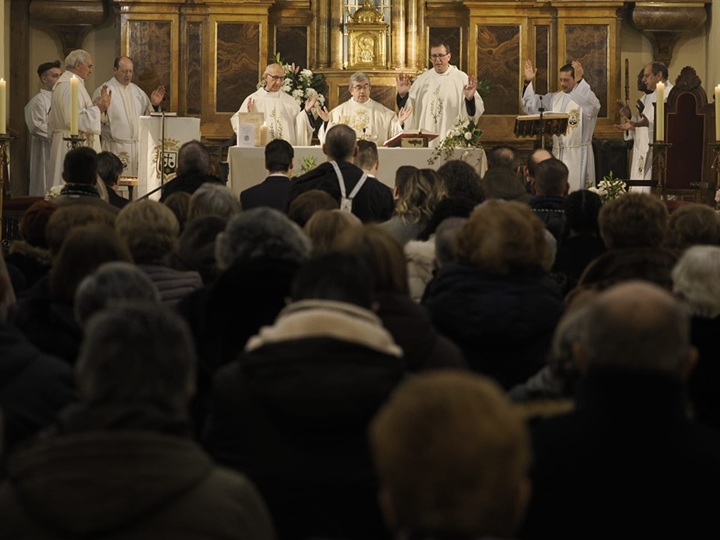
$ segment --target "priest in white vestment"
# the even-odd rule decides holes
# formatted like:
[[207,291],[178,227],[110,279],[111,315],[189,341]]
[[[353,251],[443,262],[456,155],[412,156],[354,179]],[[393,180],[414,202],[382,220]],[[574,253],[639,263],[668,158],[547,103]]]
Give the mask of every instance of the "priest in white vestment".
[[358,140],[370,140],[379,145],[402,132],[402,125],[412,111],[407,107],[401,108],[397,115],[390,109],[370,98],[370,91],[371,87],[369,76],[363,72],[355,72],[350,79],[349,88],[351,99],[328,112],[326,108],[321,109],[318,114],[322,118],[323,122],[318,134],[319,142],[324,143],[326,132],[333,126],[339,124],[346,124],[355,130]]
[[[637,118],[630,118],[617,127],[631,134],[634,139],[633,156],[630,175],[630,179],[652,180],[652,173],[653,151],[649,144],[654,142],[655,106],[657,99],[657,85],[660,81],[665,84],[664,101],[667,101],[670,90],[674,85],[668,80],[668,70],[664,63],[656,62],[645,65],[642,82],[649,93],[645,94],[641,100],[643,109]],[[651,193],[651,187],[634,187],[630,190]]]
[[53,185],[63,185],[62,175],[64,158],[69,150],[64,138],[70,136],[71,122],[71,80],[74,75],[78,80],[78,120],[79,134],[85,137],[85,145],[100,152],[101,114],[107,110],[111,103],[111,91],[105,87],[102,88],[100,97],[93,102],[84,85],[86,80],[93,71],[93,60],[91,55],[86,51],[79,49],[71,52],[65,59],[65,71],[54,86],[48,125],[52,136],[50,165],[51,177],[49,182]]
[[584,71],[580,62],[575,61],[560,68],[559,80],[561,91],[547,94],[543,96],[535,94],[532,81],[536,74],[531,61],[526,60],[524,72],[525,83],[522,99],[523,110],[528,114],[537,114],[542,105],[547,112],[565,113],[569,114],[568,129],[564,135],[553,136],[553,155],[565,163],[569,171],[568,181],[570,186],[570,192],[595,186],[595,165],[591,142],[600,108],[600,102],[583,76]]
[[397,77],[398,107],[408,106],[412,112],[405,122],[404,127],[406,131],[421,130],[438,134],[438,138],[430,142],[431,146],[437,145],[458,121],[472,120],[476,122],[484,111],[484,103],[477,91],[477,79],[473,76],[469,76],[454,66],[450,65],[451,55],[446,44],[431,45],[430,53],[433,69],[425,71],[412,82],[407,74],[401,74]]
[[[106,82],[105,86],[112,92],[113,97],[112,102],[106,113],[102,115],[101,124],[101,142],[102,150],[111,152],[120,158],[125,168],[120,176],[138,176],[138,166],[139,117],[147,115],[160,105],[165,96],[165,87],[159,86],[154,90],[149,98],[143,90],[132,82],[134,65],[129,57],[120,57],[115,60],[113,71],[114,77]],[[102,86],[94,91],[93,100],[99,99],[102,91]]]
[[233,115],[231,119],[233,129],[237,135],[240,121],[239,113],[254,112],[260,112],[264,114],[266,125],[268,129],[269,140],[282,139],[287,141],[294,146],[309,146],[311,141],[315,125],[315,120],[312,110],[317,102],[317,96],[311,96],[302,108],[295,99],[283,91],[282,87],[285,77],[284,69],[278,64],[273,63],[267,66],[263,74],[263,81],[264,87],[259,89],[244,100],[238,112]]
[[27,104],[24,110],[26,124],[31,135],[29,191],[29,196],[44,196],[52,184],[49,180],[50,176],[50,163],[51,135],[48,130],[48,118],[51,105],[52,90],[62,73],[61,62],[57,60],[53,62],[47,62],[40,65],[37,70],[41,85],[40,92],[33,97]]

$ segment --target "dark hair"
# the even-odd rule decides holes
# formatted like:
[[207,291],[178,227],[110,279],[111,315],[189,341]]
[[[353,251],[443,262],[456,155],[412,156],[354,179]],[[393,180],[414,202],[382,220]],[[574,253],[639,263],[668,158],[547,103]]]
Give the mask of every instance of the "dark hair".
[[435,209],[426,227],[418,236],[418,240],[426,241],[436,230],[439,225],[447,218],[454,217],[468,218],[473,210],[477,205],[476,201],[464,197],[453,196],[455,197],[448,197],[440,201],[435,205]]
[[98,156],[94,149],[87,147],[80,147],[71,150],[66,154],[63,164],[63,171],[67,176],[67,183],[73,183],[91,185],[95,185],[97,180]]
[[651,70],[655,77],[658,73],[662,73],[664,79],[667,79],[669,76],[668,68],[664,63],[660,62],[653,62],[651,65]]
[[127,56],[120,56],[115,58],[113,65],[114,68],[117,69],[119,68],[119,64],[122,59],[126,59],[130,61],[132,64],[132,59]]
[[602,199],[598,194],[588,190],[578,190],[569,194],[564,201],[564,208],[566,219],[565,227],[562,236],[562,240],[566,239],[571,232],[599,235],[598,217],[602,204]]
[[517,156],[517,152],[514,147],[507,145],[497,145],[491,149],[487,154],[487,158],[488,168],[501,167],[506,167],[516,171],[519,165]]
[[339,124],[330,128],[327,133],[324,146],[327,156],[335,160],[349,160],[353,155],[355,151],[357,139],[355,131],[347,125]]
[[552,158],[543,161],[538,164],[535,172],[535,188],[538,195],[560,196],[564,195],[568,180],[569,171],[567,167],[563,162],[556,158]]
[[124,165],[118,156],[111,152],[103,151],[98,154],[98,166],[97,173],[107,187],[111,187],[116,184],[120,175],[124,169]]
[[282,139],[274,139],[265,146],[265,167],[270,173],[277,172],[284,172],[290,169],[291,164],[294,157],[294,149],[288,142]]
[[198,140],[192,140],[187,142],[181,146],[178,155],[177,174],[208,174],[210,167],[210,155],[206,146]]
[[326,192],[321,190],[310,190],[295,198],[290,204],[288,211],[288,218],[303,228],[311,217],[319,210],[331,210],[340,208],[339,201]]
[[443,164],[437,171],[444,180],[447,190],[448,197],[459,196],[465,197],[472,200],[477,204],[482,203],[485,197],[481,184],[480,175],[474,167],[468,163],[462,160],[450,160]]
[[61,64],[60,60],[55,60],[57,61],[43,63],[38,66],[37,71],[38,76],[41,77],[47,71],[54,68],[61,69]]
[[570,63],[563,65],[559,70],[559,72],[570,72],[572,77],[573,77],[573,80],[575,76],[575,72],[574,68],[571,63]]
[[369,309],[372,305],[374,293],[374,284],[372,274],[363,260],[355,254],[339,252],[329,252],[310,260],[301,266],[291,286],[291,296],[293,301],[312,299],[332,300],[354,304]]
[[46,248],[47,244],[45,233],[46,226],[54,212],[58,209],[58,205],[50,201],[41,200],[34,203],[27,209],[22,218],[21,223],[21,231],[25,240],[31,245]]
[[368,169],[374,166],[378,159],[377,145],[371,141],[361,140],[357,142],[358,153],[355,158],[355,164],[362,169]]
[[183,231],[188,221],[190,201],[192,197],[190,193],[183,191],[178,191],[169,195],[162,203],[169,208],[176,217],[180,226],[180,231]]

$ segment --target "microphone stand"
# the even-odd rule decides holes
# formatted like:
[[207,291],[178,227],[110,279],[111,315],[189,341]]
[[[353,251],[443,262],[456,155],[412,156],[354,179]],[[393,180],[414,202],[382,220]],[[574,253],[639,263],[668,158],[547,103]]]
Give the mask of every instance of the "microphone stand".
[[544,107],[543,100],[542,102],[543,96],[539,94],[540,104],[539,110],[540,116],[540,125],[541,129],[540,138],[541,145],[540,148],[545,149],[545,126],[544,113],[546,109]]

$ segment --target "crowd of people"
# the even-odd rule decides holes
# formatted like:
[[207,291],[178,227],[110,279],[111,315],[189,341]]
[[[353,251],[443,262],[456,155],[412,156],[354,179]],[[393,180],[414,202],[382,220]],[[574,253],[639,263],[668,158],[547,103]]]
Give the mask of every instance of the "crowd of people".
[[[401,166],[390,189],[376,178],[383,174],[374,141],[358,140],[358,130],[322,110],[326,163],[294,178],[294,146],[278,137],[264,148],[268,178],[237,196],[214,175],[208,151],[199,140],[184,144],[178,155],[178,176],[166,185],[159,200],[125,200],[114,191],[124,164],[115,153],[82,147],[64,153],[60,194],[33,204],[21,219],[22,238],[13,240],[0,258],[0,538],[459,539],[516,538],[711,537],[720,475],[720,407],[716,336],[720,325],[720,216],[709,206],[685,203],[671,213],[664,202],[646,193],[628,193],[604,203],[596,192],[572,188],[572,167],[542,148],[522,162],[513,146],[490,148],[485,175],[464,161],[447,161],[438,170]],[[474,79],[450,69],[459,109],[469,117],[483,113]],[[425,122],[434,106],[400,80],[403,120]],[[442,84],[451,53],[442,45],[431,49],[434,69],[421,84]],[[561,69],[571,97],[588,96],[579,63]],[[279,74],[268,68],[266,90],[246,102],[247,110],[263,110]],[[353,78],[350,91],[359,104],[368,103],[369,78]],[[305,127],[313,121],[312,106],[296,110],[295,121]],[[129,83],[130,59],[119,59],[116,73]],[[118,92],[101,89],[95,108]]]

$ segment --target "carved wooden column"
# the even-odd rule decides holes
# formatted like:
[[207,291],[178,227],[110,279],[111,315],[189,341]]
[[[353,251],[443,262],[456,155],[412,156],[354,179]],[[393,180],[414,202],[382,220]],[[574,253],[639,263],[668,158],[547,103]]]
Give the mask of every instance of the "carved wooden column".
[[401,68],[405,67],[405,46],[406,42],[405,35],[405,6],[403,1],[393,3],[391,11],[391,68]]
[[109,0],[31,0],[30,7],[30,17],[36,23],[49,26],[59,35],[64,54],[68,55],[70,51],[81,48],[84,40],[90,30],[104,22],[110,12]]
[[339,0],[332,0],[330,16],[330,36],[331,44],[330,48],[331,60],[331,69],[342,69],[343,65],[343,35],[342,31],[343,13],[343,3]]
[[704,3],[689,2],[667,5],[652,3],[636,3],[631,14],[631,23],[647,37],[653,46],[654,60],[662,62],[669,66],[672,57],[673,49],[679,38],[700,28],[705,22],[707,17]]
[[316,49],[317,68],[328,68],[330,64],[330,35],[329,31],[330,11],[330,0],[319,0],[316,5],[316,29],[317,37],[315,51]]

